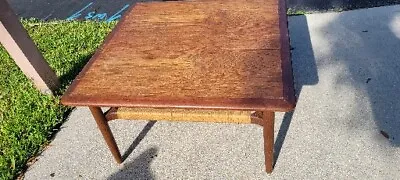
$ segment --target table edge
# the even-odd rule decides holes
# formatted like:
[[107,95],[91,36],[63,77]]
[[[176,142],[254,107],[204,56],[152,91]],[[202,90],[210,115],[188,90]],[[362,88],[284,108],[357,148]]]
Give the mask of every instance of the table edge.
[[293,73],[291,57],[290,44],[290,40],[288,28],[288,23],[286,11],[287,9],[286,4],[286,0],[279,0],[279,20],[280,36],[281,46],[280,51],[281,49],[282,73],[283,93],[283,97],[287,102],[291,104],[295,107],[296,103],[295,91],[294,88]]

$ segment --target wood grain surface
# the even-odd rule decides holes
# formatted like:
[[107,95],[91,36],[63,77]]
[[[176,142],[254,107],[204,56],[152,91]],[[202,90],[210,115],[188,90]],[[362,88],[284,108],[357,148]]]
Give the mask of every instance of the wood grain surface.
[[209,0],[205,1],[192,1],[140,3],[126,13],[121,21],[75,80],[62,99],[62,104],[77,106],[89,106],[179,108],[227,109],[252,110],[267,110],[288,111],[294,107],[294,98],[287,30],[286,9],[278,0]]

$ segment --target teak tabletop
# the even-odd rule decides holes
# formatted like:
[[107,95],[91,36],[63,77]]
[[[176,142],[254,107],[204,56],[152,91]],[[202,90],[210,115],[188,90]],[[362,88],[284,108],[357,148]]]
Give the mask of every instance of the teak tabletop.
[[237,110],[286,111],[293,109],[295,103],[289,47],[286,12],[284,5],[279,5],[278,0],[209,0],[205,1],[180,1],[139,3],[125,14],[125,15],[75,80],[62,98],[62,104],[76,106],[135,107],[170,108],[231,109]]
[[[196,0],[194,1],[179,1],[139,3],[128,11],[72,84],[62,98],[62,104],[73,106],[88,106],[116,162],[121,163],[123,160],[107,121],[118,119],[137,119],[141,118],[153,120],[221,122],[238,123],[253,123],[263,126],[265,162],[265,171],[271,173],[273,168],[274,120],[274,111],[291,111],[295,104],[286,13],[285,0]],[[111,107],[105,114],[100,107]]]

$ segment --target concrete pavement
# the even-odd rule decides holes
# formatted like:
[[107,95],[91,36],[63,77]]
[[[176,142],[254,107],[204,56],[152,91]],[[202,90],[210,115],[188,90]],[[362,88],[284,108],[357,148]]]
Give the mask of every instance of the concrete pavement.
[[[293,63],[296,88],[299,97],[297,107],[294,113],[277,113],[275,126],[276,142],[275,151],[279,154],[274,171],[271,175],[264,174],[264,163],[262,129],[254,125],[158,122],[154,124],[146,121],[115,121],[110,124],[122,154],[130,154],[122,165],[116,165],[87,108],[77,108],[71,115],[47,150],[38,157],[38,161],[29,168],[25,175],[25,179],[322,179],[400,179],[400,112],[400,96],[398,92],[400,85],[399,69],[400,65],[400,6],[391,6],[338,13],[329,13],[290,17],[289,21]],[[388,139],[381,135],[381,131],[388,135]]]
[[400,0],[326,0],[328,1],[320,0],[287,0],[288,6],[290,8],[294,11],[327,11],[332,10],[336,11],[341,10],[347,10],[363,8],[368,8],[389,5],[399,4]]

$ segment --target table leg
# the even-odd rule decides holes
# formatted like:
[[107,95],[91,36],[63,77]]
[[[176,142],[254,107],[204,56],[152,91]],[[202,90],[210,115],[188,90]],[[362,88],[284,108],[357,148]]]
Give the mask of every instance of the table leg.
[[263,127],[264,145],[265,163],[266,172],[270,174],[271,172],[272,174],[273,167],[273,163],[274,161],[273,156],[274,136],[274,125],[275,113],[270,111],[266,111],[264,112],[263,113],[263,118],[264,122]]
[[122,159],[119,150],[112,133],[108,124],[108,122],[103,113],[100,107],[89,107],[90,110],[93,116],[96,121],[97,125],[101,132],[114,158],[118,164],[122,163]]

